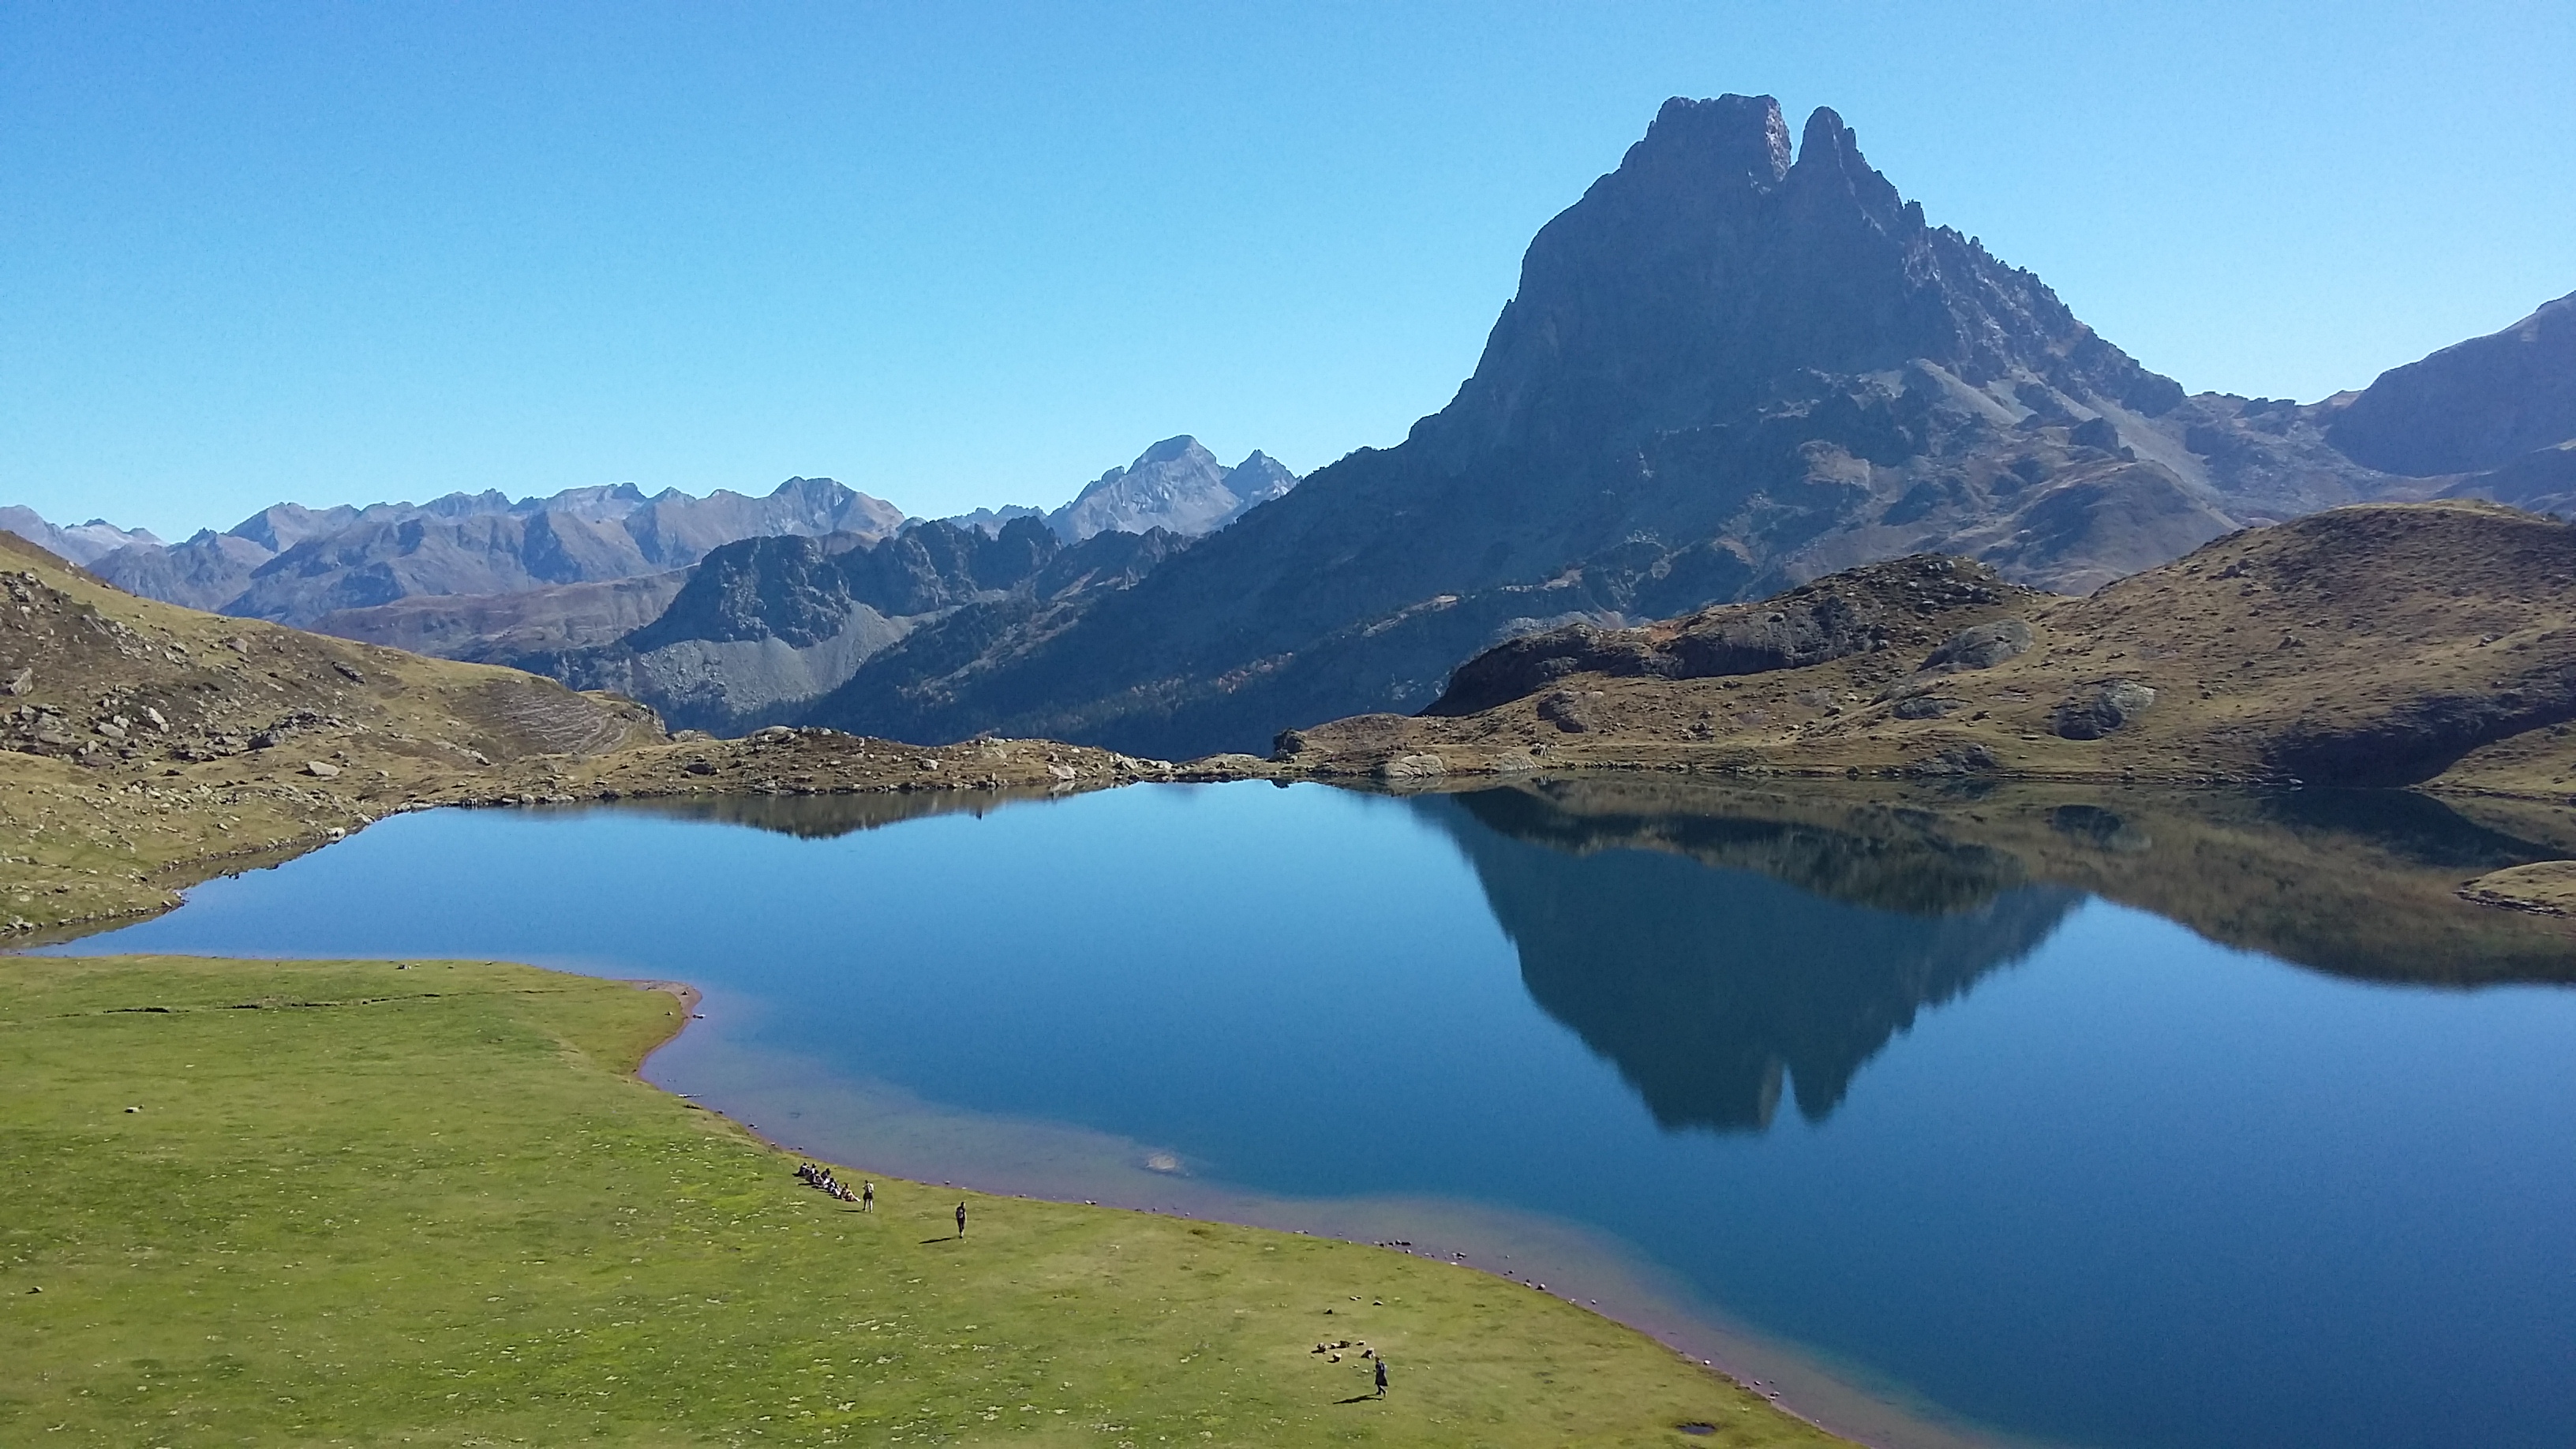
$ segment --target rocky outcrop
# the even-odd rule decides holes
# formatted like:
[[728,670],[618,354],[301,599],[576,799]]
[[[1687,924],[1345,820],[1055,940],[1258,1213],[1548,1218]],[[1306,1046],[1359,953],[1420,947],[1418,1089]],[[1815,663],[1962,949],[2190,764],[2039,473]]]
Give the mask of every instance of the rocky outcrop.
[[2072,740],[2097,740],[2133,721],[2156,701],[2156,690],[2132,680],[2113,679],[2089,687],[2058,705],[2052,718],[2052,731],[2061,738]]
[[[1985,565],[1937,556],[1918,556],[1838,574],[1758,604],[1717,607],[1670,623],[1635,629],[1604,630],[1580,624],[1508,642],[1460,664],[1443,694],[1422,712],[1434,716],[1463,716],[1524,697],[1576,673],[1691,680],[1796,668],[1887,648],[1927,612],[2011,606],[2035,593],[2006,583]],[[1960,662],[1967,657],[2010,657],[2015,636],[2025,649],[2031,636],[2027,625],[2013,620],[1965,632],[1935,652],[1927,668],[1981,667]]]

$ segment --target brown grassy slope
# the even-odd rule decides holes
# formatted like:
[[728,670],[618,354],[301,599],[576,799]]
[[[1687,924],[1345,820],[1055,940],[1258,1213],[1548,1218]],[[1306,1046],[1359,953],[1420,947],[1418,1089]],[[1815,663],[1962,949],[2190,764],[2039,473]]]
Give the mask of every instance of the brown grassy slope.
[[421,792],[546,756],[576,757],[613,750],[655,729],[648,712],[510,671],[449,663],[148,601],[122,592],[18,539],[0,533],[0,925],[21,930],[169,905],[168,883],[198,879],[229,862],[312,846],[387,812]]
[[128,595],[8,533],[0,533],[0,941],[170,907],[174,890],[220,871],[311,848],[406,806],[430,803],[641,796],[979,789],[1064,790],[1159,776],[1168,768],[1094,749],[985,741],[933,751],[816,732],[768,731],[751,740],[668,739],[647,708],[508,669],[443,661],[250,620],[207,614]]
[[[2188,781],[2292,780],[2373,785],[2437,783],[2534,795],[2576,791],[2567,721],[2576,718],[2576,527],[2488,504],[2440,503],[2351,507],[2225,537],[2182,559],[2073,600],[2034,595],[1949,600],[1907,588],[1934,566],[1974,571],[1965,561],[1912,560],[1839,576],[1886,630],[1888,646],[1794,667],[1679,678],[1582,668],[1508,700],[1457,718],[1366,716],[1318,727],[1283,742],[1286,762],[1319,773],[1421,774],[1498,768],[1624,766]],[[1948,674],[1919,672],[1933,641],[2008,615],[2030,625],[2032,646],[2000,664]],[[1614,641],[1568,641],[1567,658],[1579,666],[1652,644],[1652,629]],[[1721,609],[1658,629],[1667,632],[1761,619],[1777,602]],[[2152,703],[2128,688],[2126,716],[2103,728],[2097,701],[2126,684],[2153,690]]]

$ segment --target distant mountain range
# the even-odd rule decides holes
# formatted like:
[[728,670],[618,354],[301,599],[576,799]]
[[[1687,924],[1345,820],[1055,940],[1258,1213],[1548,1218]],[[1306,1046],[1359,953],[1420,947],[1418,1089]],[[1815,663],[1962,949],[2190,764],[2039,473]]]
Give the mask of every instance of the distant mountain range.
[[59,526],[47,522],[32,509],[17,505],[0,506],[0,530],[13,533],[72,563],[86,565],[118,549],[133,545],[158,545],[161,541],[148,531],[123,529],[98,518],[79,525]]
[[[206,530],[177,545],[100,521],[59,529],[23,507],[0,511],[0,524],[132,592],[205,610],[261,618],[442,657],[503,664],[635,694],[683,726],[748,729],[840,685],[862,660],[898,641],[914,624],[968,607],[1031,610],[1133,580],[1183,544],[1294,488],[1296,476],[1259,451],[1229,469],[1186,434],[1154,445],[1126,467],[1112,468],[1051,514],[1016,506],[928,523],[829,479],[791,479],[762,499],[721,490],[703,499],[671,490],[649,497],[630,485],[579,488],[515,502],[499,492],[327,509],[275,504],[221,534]],[[723,554],[701,584],[691,580],[710,553]]]
[[[95,521],[79,530],[88,557],[72,560],[129,592],[202,609],[312,628],[335,611],[367,608],[421,595],[492,595],[653,574],[686,567],[719,544],[750,536],[847,532],[882,538],[904,521],[895,507],[829,480],[798,478],[759,499],[721,489],[702,499],[670,489],[649,498],[631,484],[570,489],[548,497],[514,501],[499,492],[447,495],[424,504],[392,503],[312,509],[294,504],[275,504],[221,533],[205,530],[174,546],[139,532],[103,549],[115,531]],[[36,530],[13,529],[41,544],[63,534],[22,510]]]

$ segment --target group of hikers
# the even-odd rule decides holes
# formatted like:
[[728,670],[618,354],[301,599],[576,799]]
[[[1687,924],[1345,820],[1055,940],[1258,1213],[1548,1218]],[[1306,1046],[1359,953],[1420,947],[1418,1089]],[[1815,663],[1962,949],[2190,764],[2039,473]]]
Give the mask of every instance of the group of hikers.
[[858,1203],[862,1211],[873,1211],[875,1194],[872,1181],[864,1182],[859,1190],[854,1192],[845,1184],[836,1180],[829,1169],[807,1161],[797,1168],[797,1177],[841,1201]]

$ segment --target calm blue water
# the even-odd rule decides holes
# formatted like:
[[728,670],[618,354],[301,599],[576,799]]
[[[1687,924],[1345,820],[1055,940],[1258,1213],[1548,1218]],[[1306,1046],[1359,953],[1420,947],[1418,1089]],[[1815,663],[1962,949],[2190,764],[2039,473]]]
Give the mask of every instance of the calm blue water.
[[[711,1018],[656,1064],[656,1078],[688,1091],[691,1046],[772,1068],[761,1102],[797,1101],[797,1073],[889,1088],[928,1111],[1065,1127],[1172,1152],[1198,1181],[1281,1198],[1414,1197],[1529,1212],[1604,1237],[1730,1319],[1963,1420],[2035,1440],[2110,1447],[2576,1444],[2576,991],[2532,986],[2463,991],[2358,984],[2208,943],[2178,925],[1964,859],[1846,896],[1913,903],[1880,910],[1674,853],[1567,839],[1518,797],[1393,799],[1257,785],[1132,789],[815,838],[628,810],[440,812],[399,818],[283,867],[201,886],[177,913],[65,949],[512,958],[702,984]],[[1762,828],[1691,819],[1666,831],[1760,846]]]

